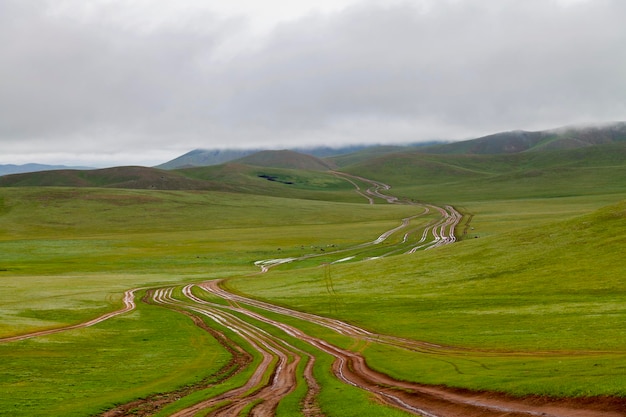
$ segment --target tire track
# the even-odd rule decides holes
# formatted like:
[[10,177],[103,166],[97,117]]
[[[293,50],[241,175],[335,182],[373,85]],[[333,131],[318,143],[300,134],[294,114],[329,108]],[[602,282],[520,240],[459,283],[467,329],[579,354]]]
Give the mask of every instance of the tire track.
[[302,360],[306,361],[303,373],[308,389],[303,403],[307,404],[307,416],[313,417],[319,415],[316,398],[319,387],[312,373],[314,360],[313,356],[295,347],[286,340],[276,337],[238,317],[231,312],[242,312],[240,307],[219,305],[202,300],[191,293],[192,284],[182,289],[187,300],[183,301],[177,300],[172,297],[173,288],[155,290],[154,302],[170,308],[178,309],[183,308],[208,318],[237,334],[249,344],[262,358],[251,377],[241,386],[214,397],[205,400],[172,415],[178,417],[186,417],[193,416],[202,411],[210,411],[213,416],[237,416],[252,403],[254,406],[249,414],[253,416],[268,416],[273,414],[280,401],[295,390],[297,385],[296,380],[299,365]]
[[[424,204],[402,199],[382,192],[392,189],[390,185],[358,176],[332,170],[332,174],[353,184],[357,193],[367,198],[370,204],[374,204],[373,198],[379,198],[390,204],[410,205],[422,208],[423,212],[412,216],[401,219],[400,225],[384,232],[373,241],[360,244],[347,248],[326,252],[322,254],[308,254],[297,257],[258,260],[253,263],[260,268],[262,273],[266,273],[272,268],[288,263],[319,257],[326,257],[352,251],[369,248],[387,241],[390,237],[410,226],[411,221],[435,211],[440,213],[440,218],[429,222],[422,227],[406,232],[402,239],[389,251],[381,255],[367,258],[368,259],[375,259],[402,252],[412,254],[420,250],[426,250],[456,242],[455,230],[463,216],[452,206],[439,207],[431,204]],[[415,244],[408,245],[410,249],[406,249],[409,234],[418,230],[422,231],[421,239]],[[361,188],[354,180],[362,181],[372,186],[365,191],[366,195],[361,192]],[[329,263],[342,262],[354,258],[349,256]],[[432,240],[428,240],[428,235],[432,235]]]
[[71,330],[89,327],[133,310],[136,306],[135,301],[135,292],[141,289],[141,288],[126,290],[123,301],[125,306],[122,309],[107,313],[91,320],[73,325],[58,328],[48,329],[10,337],[0,338],[0,343],[5,343],[18,341],[41,336],[45,336]]
[[371,369],[360,354],[334,346],[326,341],[309,335],[295,327],[266,317],[242,306],[249,305],[276,313],[284,314],[305,320],[330,328],[336,332],[380,343],[416,348],[430,351],[450,348],[428,343],[376,334],[340,321],[287,309],[230,293],[219,287],[219,281],[211,281],[198,285],[212,294],[237,304],[237,311],[257,320],[270,324],[290,335],[306,342],[318,349],[335,357],[333,371],[337,378],[346,383],[365,390],[375,395],[383,402],[389,405],[417,415],[432,417],[479,416],[486,417],[497,416],[518,417],[526,416],[565,417],[577,416],[582,417],[616,417],[626,415],[614,408],[608,407],[600,412],[592,407],[586,408],[569,404],[565,401],[553,400],[537,405],[524,400],[489,394],[463,391],[425,385],[397,380],[387,375]]

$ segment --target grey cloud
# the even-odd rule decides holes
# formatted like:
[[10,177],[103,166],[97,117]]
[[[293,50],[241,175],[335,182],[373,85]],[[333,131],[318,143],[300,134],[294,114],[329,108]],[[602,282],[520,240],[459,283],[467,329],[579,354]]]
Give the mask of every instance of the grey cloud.
[[[426,14],[421,14],[407,5],[393,8],[359,8],[348,10],[331,20],[317,19],[295,23],[278,31],[265,49],[236,63],[234,70],[247,84],[247,93],[232,98],[230,110],[233,117],[240,116],[239,109],[246,109],[245,116],[254,115],[265,123],[308,125],[322,125],[336,119],[367,116],[403,118],[413,121],[438,119],[442,121],[441,135],[509,127],[513,128],[540,123],[565,123],[584,117],[604,118],[619,116],[623,110],[626,61],[621,51],[626,31],[620,28],[616,2],[561,8],[544,1],[524,2],[502,1],[494,8],[494,2],[447,3]],[[447,124],[459,126],[454,132],[446,128]],[[418,129],[414,137],[421,137]]]
[[133,31],[102,21],[83,22],[66,17],[52,18],[30,2],[31,8],[15,6],[11,21],[14,27],[4,26],[1,37],[3,47],[0,56],[2,98],[0,102],[1,117],[0,132],[4,137],[41,137],[63,135],[84,136],[84,132],[117,131],[123,133],[148,131],[151,124],[174,113],[185,113],[185,94],[194,89],[193,83],[199,75],[194,67],[196,61],[215,47],[219,34],[213,33],[147,32]]
[[[245,23],[207,14],[173,24],[132,25],[133,19],[113,18],[124,9],[109,8],[106,15],[77,18],[51,13],[43,1],[0,2],[0,151],[5,154],[34,147],[39,150],[75,147],[81,152],[159,149],[186,150],[196,147],[300,143],[394,142],[438,138],[461,138],[508,129],[554,127],[568,123],[624,119],[626,103],[626,54],[626,31],[621,21],[626,12],[624,1],[597,0],[565,7],[550,1],[476,0],[472,1],[435,1],[425,10],[409,2],[383,6],[367,2],[330,15],[312,15],[279,25],[263,39],[250,40],[255,46],[241,47],[246,35]],[[231,42],[238,49],[224,55]]]

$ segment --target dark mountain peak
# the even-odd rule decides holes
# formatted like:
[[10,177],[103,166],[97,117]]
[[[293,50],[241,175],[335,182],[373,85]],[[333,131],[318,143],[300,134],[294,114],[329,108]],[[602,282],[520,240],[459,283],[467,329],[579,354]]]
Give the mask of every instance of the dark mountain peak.
[[333,165],[325,161],[314,156],[289,150],[279,150],[275,151],[269,150],[264,150],[237,160],[236,162],[249,165],[269,167],[293,169],[298,169],[320,171],[324,171],[335,168]]
[[241,158],[259,151],[258,149],[195,149],[183,155],[156,167],[162,169],[174,169],[195,167],[217,165]]

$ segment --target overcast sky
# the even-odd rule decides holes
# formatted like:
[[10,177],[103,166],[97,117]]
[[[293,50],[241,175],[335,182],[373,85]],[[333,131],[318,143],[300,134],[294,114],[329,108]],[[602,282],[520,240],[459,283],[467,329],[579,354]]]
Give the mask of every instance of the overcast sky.
[[296,146],[415,142],[436,139],[464,139],[512,129],[538,130],[571,124],[626,120],[626,0],[314,0],[202,0],[0,0],[0,164],[33,162],[107,166],[131,164],[150,165],[162,163],[195,148],[267,147],[277,149]]

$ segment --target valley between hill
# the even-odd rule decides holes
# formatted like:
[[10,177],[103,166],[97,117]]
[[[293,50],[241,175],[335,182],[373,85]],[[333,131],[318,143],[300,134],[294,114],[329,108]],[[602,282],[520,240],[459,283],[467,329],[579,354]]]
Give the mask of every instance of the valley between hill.
[[626,240],[626,144],[610,143],[581,149],[484,155],[402,152],[334,159],[339,169],[310,171],[266,165],[276,154],[251,159],[260,165],[232,164],[167,171],[138,167],[87,172],[67,171],[3,177],[0,192],[0,387],[0,415],[25,416],[213,415],[342,416],[626,416],[626,319],[623,250]]

